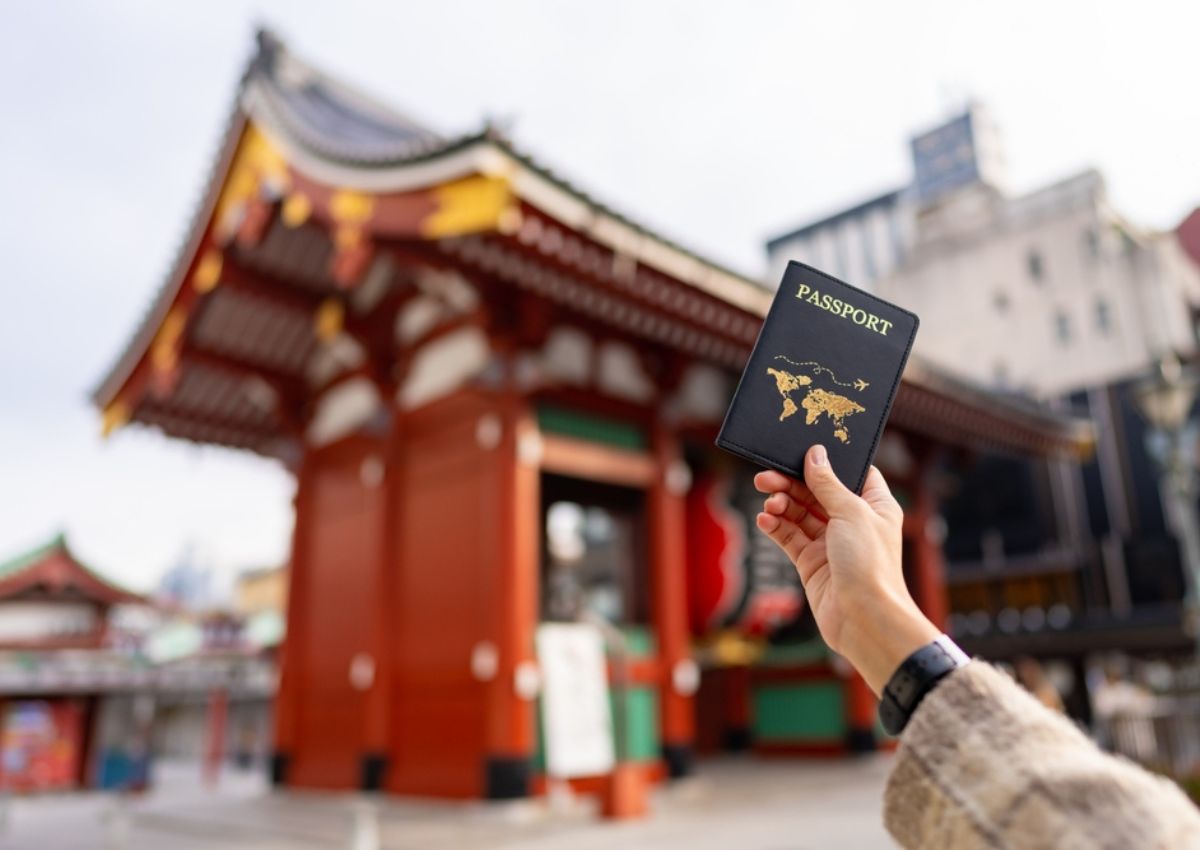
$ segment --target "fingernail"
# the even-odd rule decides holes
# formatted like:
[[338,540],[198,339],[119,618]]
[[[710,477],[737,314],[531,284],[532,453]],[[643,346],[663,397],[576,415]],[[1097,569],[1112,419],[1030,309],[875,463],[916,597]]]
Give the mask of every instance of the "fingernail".
[[821,445],[818,444],[813,447],[810,453],[811,463],[815,466],[822,466],[826,464],[827,460],[827,454],[825,448]]

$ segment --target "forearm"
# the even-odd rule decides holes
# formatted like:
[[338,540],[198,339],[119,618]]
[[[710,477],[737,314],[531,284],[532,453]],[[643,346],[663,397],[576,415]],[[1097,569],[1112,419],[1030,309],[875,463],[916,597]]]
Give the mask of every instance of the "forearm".
[[928,850],[997,847],[1083,847],[1160,848],[1191,847],[1200,835],[1200,814],[1176,786],[1131,764],[1103,754],[1067,720],[1043,707],[1002,673],[978,660],[944,678],[918,707],[902,737],[898,757],[885,792],[885,824],[901,846]]

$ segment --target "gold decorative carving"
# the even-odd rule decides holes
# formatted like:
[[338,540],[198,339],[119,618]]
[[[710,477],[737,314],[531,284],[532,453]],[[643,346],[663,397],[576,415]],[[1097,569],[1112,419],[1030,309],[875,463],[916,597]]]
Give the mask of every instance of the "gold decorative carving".
[[330,297],[324,300],[317,309],[314,318],[314,332],[318,340],[328,344],[340,334],[344,326],[345,312],[343,303],[339,299]]
[[223,255],[219,250],[211,249],[205,252],[198,263],[192,279],[193,286],[197,292],[204,294],[212,291],[218,285],[223,265]]
[[305,223],[312,214],[312,204],[307,196],[299,192],[292,192],[286,196],[281,209],[281,219],[285,226],[292,228],[298,227]]

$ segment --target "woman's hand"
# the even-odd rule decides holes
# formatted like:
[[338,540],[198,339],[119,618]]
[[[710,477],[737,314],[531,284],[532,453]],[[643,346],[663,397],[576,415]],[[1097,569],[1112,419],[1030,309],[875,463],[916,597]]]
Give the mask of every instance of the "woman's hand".
[[900,663],[910,654],[938,636],[940,632],[918,609],[904,582],[901,560],[901,530],[903,513],[877,468],[871,467],[860,498],[843,485],[830,467],[824,447],[812,446],[805,459],[805,485],[775,471],[760,472],[755,478],[756,489],[768,494],[756,525],[784,550],[795,565],[818,626],[827,644],[854,664],[877,696]]

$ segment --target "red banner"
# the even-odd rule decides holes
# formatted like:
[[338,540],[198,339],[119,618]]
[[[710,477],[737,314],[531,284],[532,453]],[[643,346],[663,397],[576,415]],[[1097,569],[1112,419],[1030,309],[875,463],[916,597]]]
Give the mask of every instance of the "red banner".
[[752,488],[754,470],[740,465],[728,470],[715,471],[698,476],[688,495],[687,510],[689,617],[693,634],[700,636],[719,628],[733,627],[749,635],[764,635],[795,620],[803,610],[803,595],[797,576],[788,558],[754,525],[764,497]]

